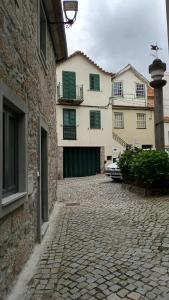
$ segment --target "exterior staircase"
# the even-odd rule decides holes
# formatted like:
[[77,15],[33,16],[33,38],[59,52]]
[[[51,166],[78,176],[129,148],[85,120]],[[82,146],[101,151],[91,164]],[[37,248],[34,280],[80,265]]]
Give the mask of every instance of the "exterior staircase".
[[119,144],[125,148],[127,148],[125,147],[129,144],[125,141],[118,135],[114,132],[112,132],[112,138]]

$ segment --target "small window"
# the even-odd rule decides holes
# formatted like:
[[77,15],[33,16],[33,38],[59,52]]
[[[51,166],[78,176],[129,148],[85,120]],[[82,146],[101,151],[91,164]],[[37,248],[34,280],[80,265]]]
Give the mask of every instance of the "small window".
[[151,150],[152,149],[152,145],[148,145],[144,144],[146,145],[142,145],[142,149],[145,150]]
[[145,85],[144,84],[136,83],[136,97],[145,97]]
[[90,74],[89,76],[90,86],[90,90],[93,91],[100,91],[100,76],[97,74]]
[[115,112],[114,115],[114,128],[124,128],[124,117],[123,113]]
[[3,192],[2,190],[3,197],[8,196],[18,191],[18,185],[17,181],[18,175],[18,120],[17,115],[16,113],[5,106],[3,108]]
[[123,96],[123,89],[122,82],[114,82],[113,85],[113,96]]
[[101,115],[100,111],[90,111],[90,128],[93,129],[100,129],[101,127]]
[[39,32],[40,36],[39,37],[40,49],[40,53],[44,61],[45,60],[46,62],[47,52],[47,48],[46,44],[47,40],[47,23],[45,14],[43,6],[41,0],[40,2],[40,21],[39,28],[40,26]]
[[137,113],[137,128],[140,129],[145,129],[146,127],[146,114],[142,113]]
[[107,161],[111,161],[112,160],[112,156],[107,156]]
[[0,149],[0,218],[6,215],[24,203],[25,198],[26,194],[26,120],[27,106],[24,101],[24,100],[17,96],[14,91],[5,84],[1,82],[0,85]]

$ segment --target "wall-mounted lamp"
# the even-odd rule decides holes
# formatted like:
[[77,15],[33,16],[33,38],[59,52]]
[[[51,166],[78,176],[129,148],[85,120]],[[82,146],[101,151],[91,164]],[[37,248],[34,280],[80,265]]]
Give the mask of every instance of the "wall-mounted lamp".
[[63,1],[63,7],[65,18],[66,21],[49,22],[49,24],[65,24],[67,28],[68,27],[72,26],[76,19],[77,14],[78,10],[78,1],[70,1],[72,0],[66,1],[67,0]]

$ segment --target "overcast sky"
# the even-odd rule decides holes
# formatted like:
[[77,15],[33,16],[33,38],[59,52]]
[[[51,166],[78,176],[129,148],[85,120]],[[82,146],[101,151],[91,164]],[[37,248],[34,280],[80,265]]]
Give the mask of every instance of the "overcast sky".
[[66,30],[69,55],[75,51],[80,50],[86,54],[105,70],[113,72],[117,72],[125,66],[130,63],[140,72],[149,79],[148,70],[148,65],[152,63],[153,58],[150,54],[150,44],[157,44],[163,49],[159,53],[159,57],[166,63],[168,59],[167,30],[166,19],[165,0],[78,0],[79,8],[76,21],[72,27]]

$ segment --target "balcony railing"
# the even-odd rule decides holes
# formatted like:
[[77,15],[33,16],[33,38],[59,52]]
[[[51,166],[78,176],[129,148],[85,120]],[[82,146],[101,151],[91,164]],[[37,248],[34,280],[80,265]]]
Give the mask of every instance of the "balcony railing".
[[63,139],[66,140],[76,140],[76,126],[67,126],[63,125]]
[[59,103],[62,104],[66,104],[70,105],[70,104],[74,105],[78,105],[82,103],[84,101],[83,94],[83,85],[76,85],[74,89],[70,88],[71,89],[67,88],[65,89],[63,85],[59,83],[57,86],[57,98]]
[[113,96],[111,97],[112,105],[117,106],[115,105],[120,106],[137,106],[146,107],[147,105],[147,98],[143,96],[144,97],[136,97],[136,95],[134,94],[123,94],[123,96],[121,97]]

